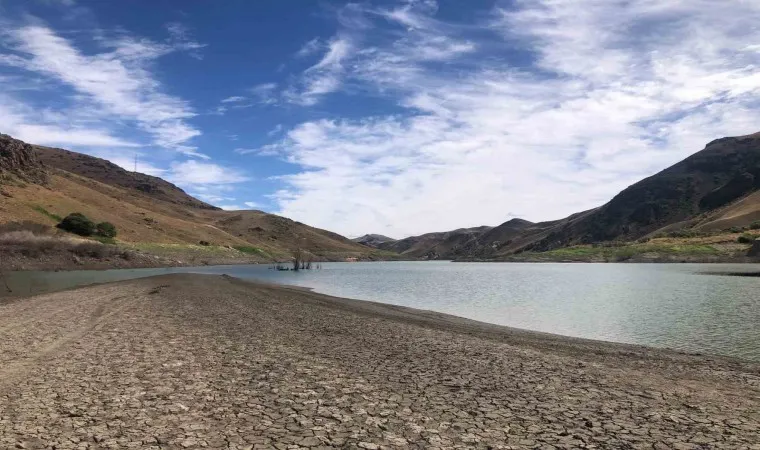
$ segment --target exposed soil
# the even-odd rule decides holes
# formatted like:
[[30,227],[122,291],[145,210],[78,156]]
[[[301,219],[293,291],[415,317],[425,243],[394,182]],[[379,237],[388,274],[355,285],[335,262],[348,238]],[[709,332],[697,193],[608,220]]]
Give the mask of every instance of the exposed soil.
[[250,283],[222,276],[171,275],[96,286],[17,300],[0,306],[0,448],[281,448],[640,448],[655,449],[760,448],[760,364],[533,333],[479,323],[441,314],[379,304],[334,298],[301,290]]

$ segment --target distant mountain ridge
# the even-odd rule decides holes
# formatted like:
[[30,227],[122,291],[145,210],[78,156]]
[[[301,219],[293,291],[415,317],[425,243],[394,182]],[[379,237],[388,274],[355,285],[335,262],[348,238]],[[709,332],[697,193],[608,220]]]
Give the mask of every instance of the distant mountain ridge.
[[485,226],[470,228],[464,228],[446,232],[427,233],[423,235],[410,237],[396,241],[388,242],[380,244],[378,248],[384,250],[400,254],[402,256],[415,259],[448,259],[454,255],[461,247],[469,242],[475,237],[491,229],[491,227]]
[[604,205],[554,221],[533,223],[520,219],[512,219],[498,226],[427,234],[407,238],[378,247],[409,257],[420,259],[451,259],[500,260],[524,252],[543,252],[578,245],[618,241],[630,241],[684,229],[699,231],[725,230],[731,227],[746,227],[760,219],[760,133],[746,136],[721,138],[708,143],[705,148],[680,162],[625,189]]
[[383,235],[377,234],[367,234],[357,238],[353,238],[352,241],[360,244],[374,248],[378,248],[382,244],[395,241],[395,239]]

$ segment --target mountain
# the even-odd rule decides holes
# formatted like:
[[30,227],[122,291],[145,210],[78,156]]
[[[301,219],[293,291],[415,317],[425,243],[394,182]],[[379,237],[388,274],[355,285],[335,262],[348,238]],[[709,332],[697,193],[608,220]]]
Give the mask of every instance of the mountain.
[[[80,212],[97,221],[109,221],[117,227],[119,242],[149,251],[174,252],[189,248],[205,255],[215,249],[237,254],[236,247],[261,260],[287,259],[296,249],[302,249],[324,259],[336,260],[377,257],[378,251],[353,242],[343,236],[282,217],[260,211],[224,211],[192,197],[176,186],[159,178],[127,171],[107,161],[66,150],[31,145],[4,135],[0,135],[0,223],[25,220],[52,225],[71,212]],[[198,250],[200,242],[208,245]]]
[[[705,260],[718,254],[735,256],[747,251],[745,247],[737,244],[735,235],[715,236],[730,229],[737,232],[760,220],[760,133],[747,136],[722,138],[709,143],[705,148],[680,162],[625,189],[606,204],[594,209],[577,213],[560,220],[534,223],[521,219],[512,219],[496,227],[483,227],[440,233],[430,233],[378,245],[380,249],[391,251],[412,259],[503,260],[511,260],[519,254],[534,254],[577,246],[590,245],[605,247],[625,246],[638,240],[647,241],[658,236],[714,236],[697,244],[713,246],[696,250],[710,253]],[[649,254],[653,258],[667,246],[675,254],[668,260],[679,259],[677,245],[658,238],[650,246],[634,250]],[[592,257],[602,260],[625,258],[626,252],[610,252]]]
[[[615,241],[628,242],[683,230],[699,233],[714,232],[735,227],[745,227],[760,219],[760,133],[747,136],[722,138],[709,143],[705,148],[680,162],[623,190],[609,202],[601,207],[575,214],[560,220],[527,225],[521,230],[513,230],[510,221],[481,236],[460,253],[461,258],[498,259],[524,251],[541,252],[578,245]],[[506,234],[499,234],[502,228]]]
[[124,188],[126,190],[146,194],[157,200],[200,209],[218,210],[220,209],[194,198],[175,185],[160,178],[136,172],[130,172],[106,160],[62,149],[39,146],[34,146],[38,157],[46,166],[116,187]]
[[450,259],[459,253],[459,250],[479,235],[491,229],[491,227],[485,226],[470,228],[464,228],[446,232],[441,232],[429,233],[418,236],[409,237],[401,240],[382,243],[377,248],[396,253],[411,259]]
[[377,234],[367,234],[357,238],[353,238],[352,241],[366,246],[374,248],[378,248],[382,244],[396,241],[394,239],[383,235]]

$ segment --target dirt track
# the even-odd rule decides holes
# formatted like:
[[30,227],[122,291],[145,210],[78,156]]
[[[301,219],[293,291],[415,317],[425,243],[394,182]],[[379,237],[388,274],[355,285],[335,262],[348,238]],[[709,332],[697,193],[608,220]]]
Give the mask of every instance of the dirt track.
[[439,314],[323,296],[300,290],[251,284],[222,276],[172,275],[92,287],[18,300],[0,306],[0,448],[308,448],[331,447],[375,449],[384,448],[760,448],[760,368],[757,364],[550,336],[482,324]]

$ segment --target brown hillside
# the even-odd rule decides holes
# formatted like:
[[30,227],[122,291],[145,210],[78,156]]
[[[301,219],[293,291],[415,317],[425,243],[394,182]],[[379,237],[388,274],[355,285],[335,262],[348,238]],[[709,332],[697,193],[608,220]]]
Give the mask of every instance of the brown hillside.
[[379,244],[378,248],[396,253],[409,258],[418,259],[450,259],[459,252],[459,250],[479,235],[491,229],[491,227],[485,226],[480,227],[466,228],[445,232],[428,233],[423,235],[410,237],[396,241],[391,241]]
[[[708,144],[705,149],[668,168],[629,187],[601,207],[573,215],[561,220],[530,225],[507,240],[486,233],[477,240],[477,245],[469,245],[459,258],[492,259],[504,258],[523,251],[541,252],[570,246],[615,241],[631,241],[644,237],[653,237],[666,232],[687,229],[697,232],[714,232],[734,227],[746,227],[760,218],[760,133],[747,136],[719,139]],[[494,228],[492,233],[504,226]]]
[[[113,223],[119,231],[117,239],[123,243],[197,246],[203,240],[214,246],[225,246],[258,249],[256,254],[266,259],[287,259],[295,249],[301,248],[321,258],[338,260],[348,257],[367,258],[377,251],[354,243],[338,234],[318,229],[281,217],[259,211],[224,211],[193,198],[177,187],[159,178],[128,172],[117,166],[104,160],[64,150],[35,147],[50,171],[47,184],[15,183],[2,185],[4,195],[0,195],[0,223],[25,220],[54,225],[64,216],[72,212],[80,212],[96,221],[107,221]],[[6,140],[0,151],[16,154],[16,148],[31,148],[16,140]],[[14,168],[11,173],[19,177],[20,171]]]
[[188,195],[180,188],[160,178],[140,173],[128,171],[106,160],[62,149],[39,146],[34,146],[39,157],[48,167],[58,169],[109,185],[137,191],[162,201],[200,209],[220,209]]

